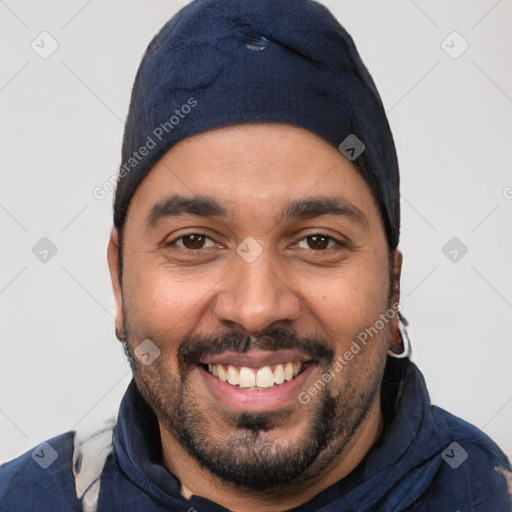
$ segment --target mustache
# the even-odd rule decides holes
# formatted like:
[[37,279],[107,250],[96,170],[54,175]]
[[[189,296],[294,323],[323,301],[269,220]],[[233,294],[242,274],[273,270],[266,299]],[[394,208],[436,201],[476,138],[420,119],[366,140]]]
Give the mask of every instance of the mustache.
[[275,328],[264,332],[256,337],[241,332],[231,331],[215,335],[195,335],[185,338],[178,349],[178,361],[182,364],[198,365],[204,356],[219,354],[227,351],[231,351],[243,354],[251,350],[276,351],[290,349],[300,350],[314,362],[321,365],[327,365],[332,363],[335,355],[334,351],[323,338],[311,337],[300,337],[290,330],[283,328]]

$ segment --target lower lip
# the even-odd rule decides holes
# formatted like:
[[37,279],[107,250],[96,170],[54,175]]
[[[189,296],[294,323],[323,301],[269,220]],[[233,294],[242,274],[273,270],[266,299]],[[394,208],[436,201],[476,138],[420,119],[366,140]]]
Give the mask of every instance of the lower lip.
[[201,366],[199,366],[199,370],[200,374],[217,401],[222,403],[227,408],[239,412],[239,411],[262,412],[276,410],[290,405],[295,402],[298,402],[298,397],[302,387],[304,387],[307,380],[317,366],[313,364],[308,364],[304,370],[296,377],[290,381],[265,389],[241,389],[222,381],[214,376]]

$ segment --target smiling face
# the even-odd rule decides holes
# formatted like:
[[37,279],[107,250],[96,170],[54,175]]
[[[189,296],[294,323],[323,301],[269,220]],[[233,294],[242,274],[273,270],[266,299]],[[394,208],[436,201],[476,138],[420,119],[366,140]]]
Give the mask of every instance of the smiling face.
[[[174,146],[149,173],[132,198],[124,230],[122,287],[118,279],[116,234],[109,245],[109,263],[118,307],[117,330],[124,333],[137,387],[159,417],[165,461],[179,478],[182,471],[177,453],[224,481],[255,492],[316,479],[334,467],[352,446],[373,442],[381,421],[379,391],[388,347],[396,342],[397,314],[383,317],[398,300],[399,252],[394,253],[394,279],[381,216],[370,189],[354,166],[329,144],[308,131],[285,125],[256,124],[224,128],[191,137]],[[150,365],[138,360],[135,349],[147,338],[161,351]],[[360,333],[373,327],[364,344]]]

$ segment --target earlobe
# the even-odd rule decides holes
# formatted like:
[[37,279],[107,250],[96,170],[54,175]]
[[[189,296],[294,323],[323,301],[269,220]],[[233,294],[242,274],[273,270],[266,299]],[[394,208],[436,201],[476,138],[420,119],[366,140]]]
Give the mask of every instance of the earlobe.
[[408,330],[409,324],[406,318],[398,311],[398,331],[397,338],[399,341],[400,348],[396,348],[395,344],[391,344],[388,353],[391,357],[398,358],[407,358],[411,355],[412,349]]
[[119,275],[119,261],[118,232],[116,228],[113,227],[107,249],[107,257],[116,308],[115,317],[115,325],[116,337],[121,341],[125,338],[123,317],[122,296],[122,287]]

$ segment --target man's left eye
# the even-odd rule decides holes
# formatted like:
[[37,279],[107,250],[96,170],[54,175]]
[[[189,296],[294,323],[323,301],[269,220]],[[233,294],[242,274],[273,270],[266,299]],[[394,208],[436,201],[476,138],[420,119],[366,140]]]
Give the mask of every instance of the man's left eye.
[[302,246],[301,248],[316,250],[324,250],[329,249],[337,245],[342,245],[336,240],[331,236],[320,234],[313,234],[306,237],[299,241],[299,245],[305,241],[307,247]]

